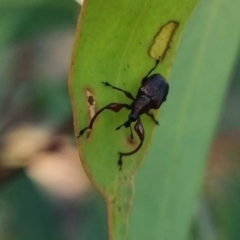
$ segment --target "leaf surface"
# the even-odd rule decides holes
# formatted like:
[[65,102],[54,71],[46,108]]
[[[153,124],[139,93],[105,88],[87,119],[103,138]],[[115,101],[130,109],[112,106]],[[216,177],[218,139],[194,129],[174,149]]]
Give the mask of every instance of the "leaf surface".
[[[112,102],[121,103],[132,103],[123,94],[105,86],[100,82],[107,81],[113,85],[131,92],[135,96],[143,78],[154,65],[156,61],[148,55],[155,38],[164,26],[171,21],[178,22],[178,27],[170,41],[164,58],[156,72],[160,72],[164,77],[168,77],[182,31],[186,22],[196,3],[196,0],[185,0],[180,2],[175,0],[153,0],[149,1],[143,0],[131,1],[127,0],[117,1],[106,0],[102,1],[95,1],[89,0],[84,3],[80,17],[75,44],[69,83],[74,113],[76,136],[78,132],[89,124],[92,110],[96,111]],[[133,196],[133,182],[134,176],[146,153],[151,141],[153,130],[157,128],[148,117],[143,116],[142,119],[146,134],[143,146],[137,154],[123,158],[123,168],[119,172],[118,159],[118,151],[128,152],[133,150],[139,142],[135,133],[133,143],[129,142],[129,129],[122,128],[119,132],[114,130],[127,120],[129,111],[123,110],[117,114],[111,111],[107,110],[98,117],[88,138],[86,133],[79,140],[80,157],[86,171],[92,181],[104,196],[108,204],[109,214],[110,239],[126,239],[127,224]]]

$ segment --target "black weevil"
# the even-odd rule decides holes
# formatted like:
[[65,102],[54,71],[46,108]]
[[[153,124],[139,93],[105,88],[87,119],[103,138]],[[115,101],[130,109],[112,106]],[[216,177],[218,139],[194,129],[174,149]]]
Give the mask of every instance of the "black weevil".
[[142,80],[141,85],[135,98],[133,96],[130,92],[124,90],[117,87],[113,86],[107,82],[101,82],[106,86],[112,87],[114,89],[123,92],[126,96],[128,98],[132,100],[132,104],[116,103],[111,103],[100,109],[94,116],[91,120],[89,126],[83,129],[79,132],[78,139],[88,129],[92,129],[94,122],[98,115],[106,109],[111,110],[115,112],[119,112],[123,107],[131,111],[128,116],[128,120],[115,129],[117,130],[124,126],[127,128],[129,127],[131,132],[131,138],[133,139],[131,124],[132,122],[136,122],[134,126],[134,129],[138,136],[140,140],[140,142],[136,149],[130,152],[119,152],[119,157],[118,164],[121,171],[122,165],[122,156],[128,156],[133,154],[137,152],[141,147],[143,143],[144,139],[144,128],[140,119],[140,115],[145,114],[148,116],[158,125],[158,121],[155,119],[153,114],[149,109],[159,109],[161,105],[166,99],[169,89],[169,85],[163,76],[159,74],[154,74],[150,75],[156,68],[159,63],[159,60],[157,60],[155,65],[147,74]]

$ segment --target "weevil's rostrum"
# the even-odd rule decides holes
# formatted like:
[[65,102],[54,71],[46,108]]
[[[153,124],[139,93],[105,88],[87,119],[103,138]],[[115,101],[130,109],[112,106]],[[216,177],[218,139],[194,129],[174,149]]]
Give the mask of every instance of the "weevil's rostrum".
[[155,65],[142,80],[141,85],[135,98],[133,96],[131,93],[120,88],[114,86],[107,82],[101,82],[106,86],[108,86],[116,90],[120,91],[124,93],[126,97],[132,100],[132,104],[115,103],[111,103],[102,108],[95,114],[91,120],[89,125],[80,131],[77,137],[78,139],[88,129],[92,129],[94,122],[98,115],[106,109],[108,109],[114,112],[119,112],[123,107],[131,111],[128,116],[128,120],[115,129],[118,130],[123,126],[127,128],[129,127],[131,132],[130,136],[133,140],[133,135],[131,126],[132,122],[136,122],[134,126],[134,129],[138,136],[140,140],[139,145],[133,151],[127,152],[119,152],[119,157],[118,161],[119,169],[122,170],[122,157],[131,155],[137,152],[141,147],[143,143],[144,139],[144,128],[142,124],[140,116],[143,114],[145,114],[151,118],[157,125],[158,123],[150,109],[159,109],[162,103],[166,100],[168,93],[169,89],[169,85],[163,76],[159,74],[151,74],[156,68],[159,63],[159,60],[157,60]]

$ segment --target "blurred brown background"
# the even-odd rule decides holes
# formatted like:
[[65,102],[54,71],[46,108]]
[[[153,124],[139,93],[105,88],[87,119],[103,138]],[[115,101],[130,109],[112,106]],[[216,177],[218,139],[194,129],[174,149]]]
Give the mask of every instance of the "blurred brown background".
[[0,67],[1,80],[0,95],[0,199],[0,240],[20,239],[27,240],[48,240],[101,239],[107,239],[107,231],[106,210],[102,199],[92,188],[83,170],[78,156],[73,129],[72,111],[68,91],[67,79],[77,20],[80,10],[80,6],[77,2],[65,0],[60,2],[52,0],[45,1],[41,0],[30,2],[22,0],[0,4],[0,42],[1,46]]

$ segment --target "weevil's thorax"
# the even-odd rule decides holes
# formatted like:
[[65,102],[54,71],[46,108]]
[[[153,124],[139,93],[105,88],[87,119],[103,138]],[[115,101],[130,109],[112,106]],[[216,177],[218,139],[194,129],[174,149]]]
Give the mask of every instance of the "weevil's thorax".
[[137,96],[135,100],[133,101],[132,106],[132,110],[130,114],[131,115],[138,118],[141,114],[146,113],[151,107],[151,99],[147,96],[143,94],[139,93],[141,94],[137,94]]

